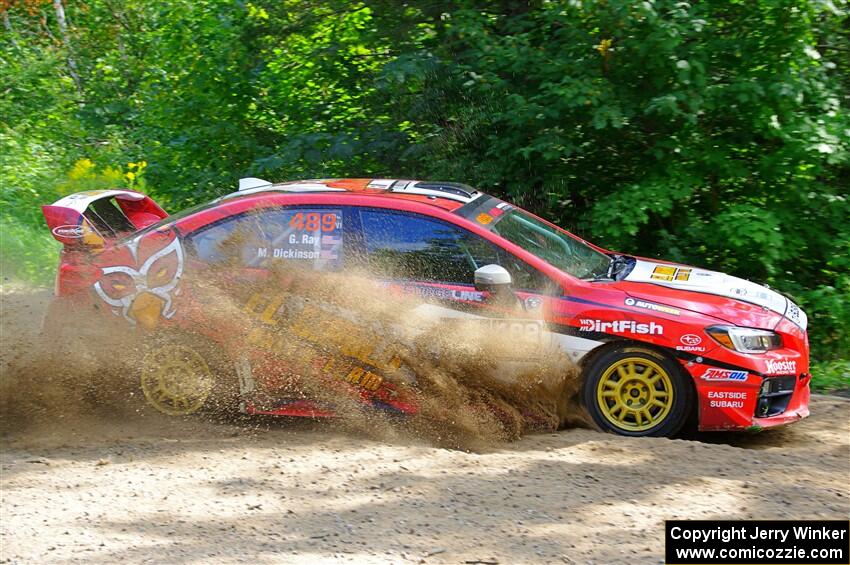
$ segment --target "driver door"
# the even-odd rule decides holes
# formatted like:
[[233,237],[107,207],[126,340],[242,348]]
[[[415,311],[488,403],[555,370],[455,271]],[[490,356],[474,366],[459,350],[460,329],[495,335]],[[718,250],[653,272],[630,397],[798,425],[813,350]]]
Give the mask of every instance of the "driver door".
[[[529,331],[524,325],[536,325],[538,334],[546,333],[545,313],[551,304],[551,296],[557,285],[527,264],[476,234],[462,228],[437,219],[411,213],[380,209],[360,209],[360,223],[364,261],[369,272],[386,283],[390,289],[423,299],[417,311],[442,319],[490,319],[489,326],[504,324],[504,331]],[[516,302],[512,304],[491,300],[487,293],[475,289],[474,270],[489,264],[497,264],[506,268],[513,278]]]

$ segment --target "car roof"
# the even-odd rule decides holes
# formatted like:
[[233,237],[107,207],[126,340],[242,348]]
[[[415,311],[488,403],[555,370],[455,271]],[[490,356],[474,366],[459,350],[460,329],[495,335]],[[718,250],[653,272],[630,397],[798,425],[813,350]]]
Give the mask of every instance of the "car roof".
[[339,179],[315,179],[275,183],[256,178],[240,179],[240,187],[238,191],[219,198],[216,202],[252,195],[261,195],[267,193],[306,193],[327,192],[362,195],[380,196],[392,199],[414,200],[430,204],[447,210],[452,211],[474,200],[484,194],[472,187],[461,183],[394,179],[349,178]]

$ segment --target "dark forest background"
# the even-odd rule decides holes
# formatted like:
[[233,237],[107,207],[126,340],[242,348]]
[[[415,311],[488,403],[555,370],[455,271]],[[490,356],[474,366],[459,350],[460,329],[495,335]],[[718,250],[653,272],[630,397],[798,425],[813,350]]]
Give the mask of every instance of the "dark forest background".
[[48,284],[55,270],[57,246],[42,223],[39,206],[74,191],[123,185],[148,192],[171,212],[235,189],[238,177],[259,176],[273,181],[334,176],[413,178],[461,181],[509,199],[605,247],[722,270],[770,285],[792,296],[808,311],[817,385],[829,388],[850,388],[850,285],[850,26],[846,0],[583,1],[579,0],[498,1],[174,0],[0,0],[0,194],[4,278]]

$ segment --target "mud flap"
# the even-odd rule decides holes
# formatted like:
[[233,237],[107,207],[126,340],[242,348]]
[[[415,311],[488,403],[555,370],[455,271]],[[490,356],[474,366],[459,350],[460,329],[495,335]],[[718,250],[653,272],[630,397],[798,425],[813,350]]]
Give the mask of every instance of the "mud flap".
[[242,356],[233,364],[238,378],[240,402],[239,400],[239,411],[242,413],[247,413],[247,404],[246,400],[256,389],[255,383],[250,362],[246,356]]

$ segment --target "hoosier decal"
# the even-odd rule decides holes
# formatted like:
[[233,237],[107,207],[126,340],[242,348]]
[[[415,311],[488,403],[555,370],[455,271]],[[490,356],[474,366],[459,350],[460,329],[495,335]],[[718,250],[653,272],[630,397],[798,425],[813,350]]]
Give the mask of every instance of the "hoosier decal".
[[770,374],[796,374],[796,360],[781,360],[783,361],[768,360],[766,363],[766,372]]

